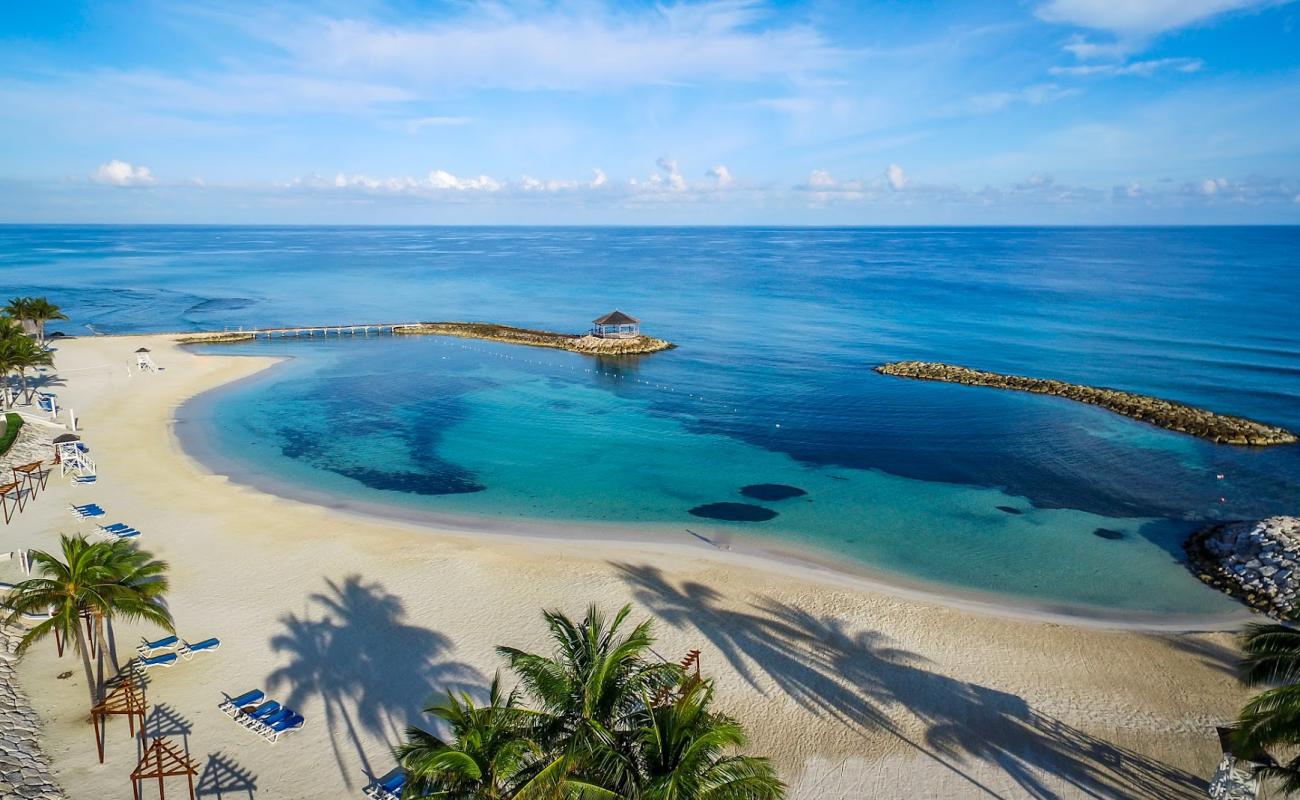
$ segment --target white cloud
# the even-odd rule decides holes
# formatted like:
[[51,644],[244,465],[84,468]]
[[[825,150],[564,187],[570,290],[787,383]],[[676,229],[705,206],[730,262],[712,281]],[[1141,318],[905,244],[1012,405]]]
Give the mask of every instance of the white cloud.
[[1077,77],[1098,76],[1128,76],[1149,77],[1160,71],[1170,70],[1182,73],[1193,73],[1199,71],[1204,65],[1203,60],[1192,58],[1172,58],[1166,58],[1134,61],[1126,63],[1102,64],[1090,64],[1065,67],[1055,66],[1048,69],[1051,74]]
[[955,110],[960,112],[980,114],[997,112],[1014,105],[1037,106],[1063,99],[1078,93],[1073,89],[1065,89],[1054,83],[1043,83],[1029,86],[1022,89],[1011,91],[992,92],[974,96],[958,106]]
[[1202,182],[1200,186],[1201,193],[1207,195],[1213,195],[1217,193],[1228,186],[1228,181],[1224,178],[1207,179]]
[[427,128],[436,127],[461,126],[473,122],[472,118],[461,116],[431,116],[407,120],[405,124],[408,131],[416,133]]
[[1144,37],[1183,27],[1227,12],[1261,7],[1274,3],[1278,0],[1049,0],[1037,8],[1036,13],[1043,20],[1110,32],[1122,38]]
[[724,165],[719,164],[710,169],[706,174],[715,180],[718,188],[726,188],[732,185],[734,180],[728,168]]
[[310,18],[293,25],[264,25],[259,33],[295,56],[309,74],[378,77],[403,83],[452,88],[556,89],[565,90],[691,83],[700,80],[745,82],[819,72],[841,61],[841,55],[818,31],[803,25],[760,26],[773,12],[754,0],[728,0],[714,2],[652,6],[645,12],[601,11],[591,4],[560,5],[543,14],[527,13],[496,4],[467,5],[468,12],[433,24],[397,26],[354,18]]
[[604,186],[608,180],[605,172],[598,168],[593,168],[593,177],[588,183],[588,188],[598,188]]
[[811,172],[808,180],[807,185],[811,187],[833,187],[837,184],[835,180],[827,170],[816,169]]
[[142,166],[134,166],[130,163],[115,159],[101,165],[92,176],[92,180],[100,184],[128,187],[129,186],[147,186],[155,183],[155,179],[148,167]]
[[907,178],[902,167],[896,164],[890,164],[886,170],[885,175],[890,188],[896,191],[902,191],[907,185]]
[[662,174],[653,175],[650,179],[651,184],[664,183],[674,191],[680,191],[686,189],[686,183],[676,161],[667,157],[661,157],[655,162]]

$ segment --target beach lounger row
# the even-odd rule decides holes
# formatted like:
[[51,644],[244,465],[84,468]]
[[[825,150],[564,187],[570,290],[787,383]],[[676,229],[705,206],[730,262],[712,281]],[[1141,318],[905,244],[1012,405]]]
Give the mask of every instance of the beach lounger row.
[[75,517],[84,519],[104,515],[104,510],[96,504],[92,503],[70,506],[71,512]]
[[220,706],[221,710],[248,730],[252,731],[273,744],[278,742],[279,738],[303,727],[305,719],[301,714],[274,701],[265,699],[264,693],[259,690],[252,690],[240,696],[226,700]]
[[[154,667],[164,667],[169,668],[177,663],[178,659],[190,660],[199,653],[216,651],[220,646],[220,640],[214,637],[192,644],[179,639],[174,635],[150,642],[146,641],[137,647],[138,657],[134,663],[138,672]],[[175,651],[151,655],[175,646]]]
[[365,795],[373,800],[400,800],[406,781],[406,776],[404,772],[400,771],[384,780],[375,782],[363,790]]
[[114,523],[109,525],[97,525],[97,532],[114,538],[125,539],[134,538],[141,535],[141,531],[123,523]]

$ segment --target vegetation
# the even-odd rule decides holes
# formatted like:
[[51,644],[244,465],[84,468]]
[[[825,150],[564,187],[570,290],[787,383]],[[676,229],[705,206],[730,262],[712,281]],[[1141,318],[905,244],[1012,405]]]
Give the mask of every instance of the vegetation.
[[[9,376],[16,372],[20,381],[20,393],[28,404],[32,402],[36,391],[28,386],[28,373],[41,367],[53,365],[52,354],[45,348],[45,325],[47,321],[67,318],[58,307],[44,298],[22,297],[11,299],[0,316],[0,407],[9,404]],[[24,333],[23,322],[30,322],[37,330],[37,340],[33,339]]]
[[3,431],[0,431],[0,456],[5,455],[16,440],[19,433],[23,425],[23,420],[18,414],[12,413],[4,414],[5,424]]
[[47,322],[57,320],[67,320],[68,318],[61,310],[59,306],[49,302],[46,297],[19,297],[12,298],[3,310],[8,316],[20,322],[29,321],[35,325],[37,332],[38,343],[43,346],[46,340],[45,327]]
[[[631,607],[625,606],[610,620],[592,606],[579,623],[556,611],[544,613],[554,646],[550,654],[537,654],[504,646],[497,649],[520,680],[521,687],[505,694],[495,678],[486,704],[478,707],[468,695],[448,695],[445,702],[426,709],[450,733],[446,739],[416,727],[407,728],[406,742],[395,751],[407,778],[403,798],[432,796],[468,800],[779,800],[786,791],[767,760],[734,752],[748,742],[738,722],[711,709],[713,682],[654,657],[649,621],[621,632]],[[523,706],[521,694],[533,702]]]
[[[4,596],[5,623],[9,625],[25,615],[49,617],[27,631],[18,647],[19,654],[52,633],[71,643],[82,660],[92,706],[101,699],[104,683],[105,629],[114,619],[141,620],[153,623],[170,632],[174,629],[171,617],[162,600],[168,588],[167,564],[121,540],[89,541],[82,536],[61,536],[61,554],[33,551],[31,561],[38,576],[17,584]],[[98,658],[98,672],[92,666],[92,655]]]
[[[1237,750],[1243,754],[1262,754],[1269,748],[1291,749],[1300,744],[1300,630],[1283,624],[1256,624],[1247,627],[1242,636],[1244,655],[1240,666],[1243,681],[1252,687],[1268,687],[1248,702],[1241,712],[1235,734]],[[1265,769],[1265,774],[1278,782],[1284,794],[1300,793],[1300,755],[1285,763]]]

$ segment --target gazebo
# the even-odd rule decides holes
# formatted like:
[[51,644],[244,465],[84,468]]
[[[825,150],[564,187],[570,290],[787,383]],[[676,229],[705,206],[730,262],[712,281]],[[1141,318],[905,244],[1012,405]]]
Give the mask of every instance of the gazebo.
[[639,320],[618,310],[616,310],[593,321],[592,335],[602,338],[627,339],[640,337]]

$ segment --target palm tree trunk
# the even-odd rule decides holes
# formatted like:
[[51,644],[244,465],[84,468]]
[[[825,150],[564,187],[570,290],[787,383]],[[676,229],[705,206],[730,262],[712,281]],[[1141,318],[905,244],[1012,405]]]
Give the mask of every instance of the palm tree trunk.
[[21,387],[21,394],[25,397],[25,401],[28,405],[32,402],[32,394],[28,392],[27,376],[24,369],[19,371]]
[[103,629],[104,623],[104,619],[102,615],[97,613],[95,616],[95,638],[97,643],[96,652],[96,664],[97,668],[96,683],[96,687],[97,693],[101,693],[105,684],[105,679],[104,675],[105,671],[105,653]]
[[119,662],[116,648],[115,633],[111,618],[106,620],[107,628],[107,640],[109,651],[110,664],[115,674],[120,672],[120,662]]
[[78,649],[82,657],[88,690],[90,695],[91,707],[97,705],[100,699],[95,681],[93,668],[90,658],[89,647],[85,633],[78,619],[75,625]]

